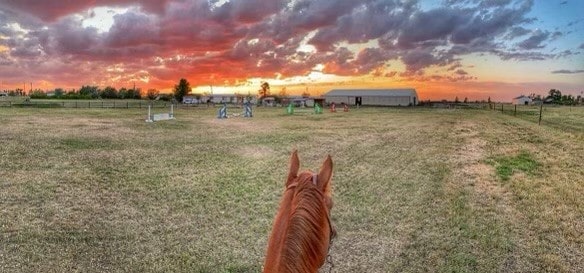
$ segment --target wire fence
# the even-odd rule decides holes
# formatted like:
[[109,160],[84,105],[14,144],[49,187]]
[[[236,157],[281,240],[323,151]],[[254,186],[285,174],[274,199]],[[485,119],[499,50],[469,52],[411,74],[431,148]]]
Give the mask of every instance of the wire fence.
[[584,132],[584,106],[573,106],[547,105],[522,105],[500,104],[493,107],[492,110],[500,112],[504,114],[512,116],[539,124],[571,131],[576,132]]

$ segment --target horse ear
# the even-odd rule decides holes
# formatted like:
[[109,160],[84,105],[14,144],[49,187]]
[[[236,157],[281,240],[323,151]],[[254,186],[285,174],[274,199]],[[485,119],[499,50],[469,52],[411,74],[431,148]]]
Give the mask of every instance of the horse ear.
[[326,159],[323,163],[320,169],[320,171],[318,175],[318,185],[325,194],[330,194],[331,181],[333,168],[333,163],[331,158],[329,154]]
[[290,167],[286,184],[287,186],[297,177],[300,165],[298,156],[297,151],[298,150],[294,150],[291,156],[290,161]]

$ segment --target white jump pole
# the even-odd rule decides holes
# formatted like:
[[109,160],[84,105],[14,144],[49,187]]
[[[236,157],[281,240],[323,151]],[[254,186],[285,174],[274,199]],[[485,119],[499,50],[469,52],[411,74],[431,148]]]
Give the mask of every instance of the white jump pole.
[[151,105],[148,105],[148,117],[146,121],[147,122],[153,122],[151,114]]

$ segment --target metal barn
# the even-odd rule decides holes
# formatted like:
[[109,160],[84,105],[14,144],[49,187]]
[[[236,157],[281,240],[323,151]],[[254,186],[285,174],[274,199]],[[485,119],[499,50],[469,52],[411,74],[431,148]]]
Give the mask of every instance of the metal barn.
[[532,103],[532,99],[526,96],[522,95],[518,97],[512,99],[512,104],[515,105],[527,105],[531,103]]
[[334,103],[339,104],[344,103],[350,105],[355,105],[362,106],[360,105],[381,106],[410,106],[419,104],[419,100],[415,89],[411,88],[405,89],[335,89],[331,90],[324,95],[326,103]]

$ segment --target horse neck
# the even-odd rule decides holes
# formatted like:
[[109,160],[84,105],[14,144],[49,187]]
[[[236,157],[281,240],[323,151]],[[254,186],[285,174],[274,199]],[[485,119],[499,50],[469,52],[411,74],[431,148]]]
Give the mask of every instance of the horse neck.
[[319,191],[313,189],[301,188],[306,186],[298,186],[296,197],[294,200],[290,194],[294,195],[293,191],[287,191],[282,200],[278,214],[275,221],[269,245],[264,272],[316,272],[325,261],[330,236],[329,231],[327,213],[322,195]]

